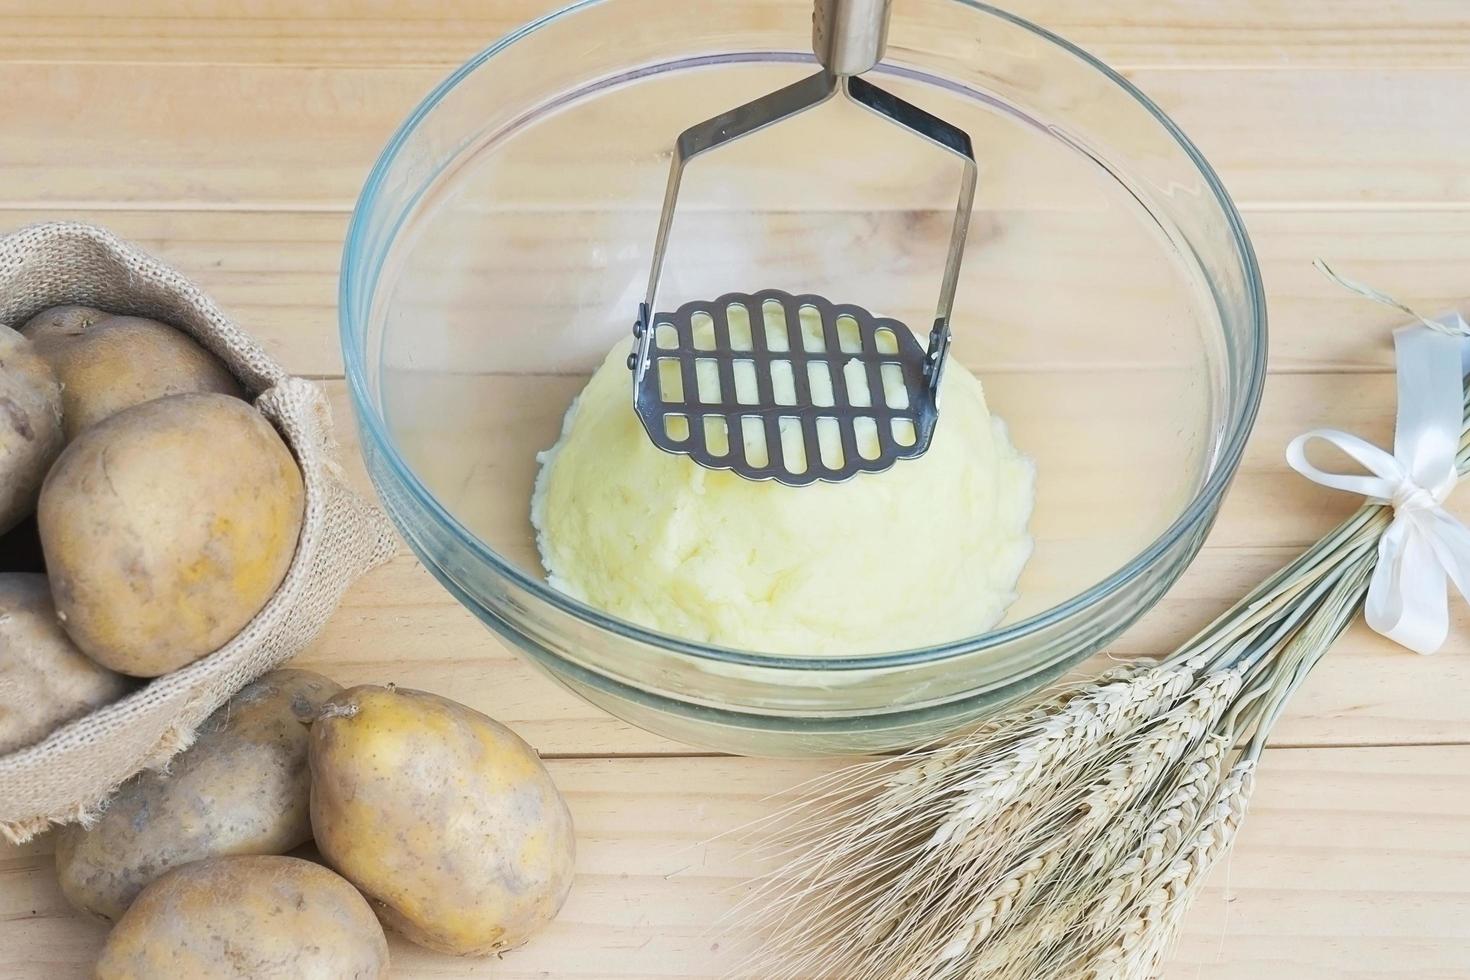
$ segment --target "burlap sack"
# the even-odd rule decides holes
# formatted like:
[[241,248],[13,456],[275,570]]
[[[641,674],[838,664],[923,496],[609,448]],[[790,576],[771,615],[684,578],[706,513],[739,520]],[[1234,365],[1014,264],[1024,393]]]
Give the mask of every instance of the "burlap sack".
[[242,382],[261,413],[277,427],[301,464],[305,486],[305,518],[295,556],[280,589],[239,635],[217,651],[184,668],[151,681],[123,699],[61,727],[42,742],[0,758],[0,834],[18,843],[56,823],[85,820],[122,781],[143,768],[159,766],[190,743],[196,725],[245,684],[296,654],[318,634],[351,582],[394,552],[394,533],[382,512],[347,486],[338,467],[329,404],[316,384],[290,376],[187,279],[104,230],[78,223],[47,223],[0,238],[0,322],[17,326],[48,306],[71,303],[151,317],[176,325],[220,357]]

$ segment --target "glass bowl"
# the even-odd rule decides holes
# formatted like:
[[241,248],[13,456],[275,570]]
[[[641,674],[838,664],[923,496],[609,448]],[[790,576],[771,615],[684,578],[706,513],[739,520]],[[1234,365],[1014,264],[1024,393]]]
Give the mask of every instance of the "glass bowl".
[[[528,518],[537,453],[555,442],[566,407],[612,344],[630,343],[675,136],[689,124],[811,72],[809,0],[708,4],[674,0],[604,0],[575,4],[499,40],[445,80],[408,118],[377,161],[354,212],[343,260],[340,312],[346,370],[367,466],[402,535],[436,577],[478,617],[573,691],[634,724],[692,744],[747,754],[865,752],[917,743],[965,724],[1053,678],[1108,642],[1159,599],[1202,545],[1258,409],[1267,331],[1258,271],[1241,220],[1213,171],[1175,125],[1123,78],[1067,42],[1004,12],[964,0],[908,0],[896,6],[878,83],[970,132],[981,179],[955,308],[953,353],[984,382],[990,404],[1038,470],[1033,552],[1008,617],[990,632],[938,646],[817,660],[690,643],[607,615],[547,586]],[[659,305],[762,287],[818,293],[923,326],[932,317],[959,171],[953,158],[848,106],[833,103],[694,162],[686,176]]]

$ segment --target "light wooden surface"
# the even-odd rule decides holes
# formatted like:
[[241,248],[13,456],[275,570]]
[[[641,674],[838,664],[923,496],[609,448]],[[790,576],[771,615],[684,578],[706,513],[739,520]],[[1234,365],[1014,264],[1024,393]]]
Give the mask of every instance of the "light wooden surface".
[[[1384,442],[1392,427],[1391,315],[1345,294],[1310,269],[1318,256],[1429,311],[1470,302],[1470,19],[1463,0],[1017,0],[1011,8],[1103,55],[1164,106],[1205,151],[1241,205],[1261,260],[1272,313],[1271,380],[1247,457],[1208,546],[1171,594],[1113,648],[1122,656],[1166,651],[1351,510],[1354,501],[1309,485],[1285,469],[1280,449],[1298,431],[1327,422]],[[325,378],[360,482],[335,337],[335,275],[348,210],[370,162],[399,120],[445,71],[501,32],[547,8],[546,0],[263,1],[247,5],[215,0],[0,0],[0,229],[61,215],[98,220],[192,274],[295,372]],[[1169,978],[1468,978],[1470,967],[1470,612],[1456,602],[1451,640],[1438,656],[1420,659],[1355,626],[1303,690],[1277,732],[1239,848],[1192,916]],[[622,724],[566,694],[493,639],[404,553],[355,587],[322,639],[300,660],[348,683],[394,680],[453,695],[511,724],[549,757],[578,818],[581,874],[566,912],[547,934],[498,963],[442,959],[395,941],[395,976],[714,977],[728,960],[728,942],[708,930],[752,868],[733,841],[704,842],[770,810],[769,797],[824,766],[709,757]],[[105,932],[70,912],[53,883],[48,840],[0,851],[0,978],[82,977]]]

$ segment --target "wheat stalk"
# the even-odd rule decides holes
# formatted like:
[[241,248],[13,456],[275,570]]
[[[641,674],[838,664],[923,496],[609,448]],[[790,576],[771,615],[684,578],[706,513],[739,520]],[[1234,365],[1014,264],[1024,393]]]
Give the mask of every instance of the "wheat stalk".
[[[1227,756],[1228,740],[1213,732],[1183,757],[1173,776],[1151,798],[1121,813],[1094,847],[1074,857],[1072,864],[1057,876],[1045,901],[1035,903],[1005,942],[992,943],[976,960],[971,974],[994,980],[1029,980],[1048,975],[1042,964],[1066,960],[1070,948],[1087,930],[1086,923],[1095,918],[1108,925],[1108,917],[1087,911],[1107,901],[1103,893],[1120,878],[1135,877],[1169,848],[1168,838],[1176,840],[1196,822],[1209,793],[1218,782]],[[1145,853],[1138,853],[1140,840]]]
[[1160,666],[1118,683],[1105,684],[1075,696],[1062,710],[1035,723],[1033,730],[993,753],[988,765],[972,769],[971,773],[954,783],[955,798],[948,815],[935,830],[927,845],[933,850],[942,847],[1017,800],[1026,791],[1047,778],[1057,762],[1076,761],[1115,737],[1134,731],[1183,694],[1194,680],[1193,672],[1185,667]]
[[1211,869],[1230,848],[1244,815],[1253,784],[1254,760],[1239,762],[1216,793],[1211,804],[1176,858],[1144,889],[1133,889],[1134,881],[1124,883],[1133,894],[1117,911],[1118,923],[1094,954],[1075,974],[1063,972],[1056,976],[1077,976],[1081,980],[1111,980],[1122,977],[1150,977],[1155,975],[1189,905]]
[[[1138,796],[1155,783],[1160,774],[1198,746],[1223,715],[1242,685],[1242,676],[1236,671],[1221,671],[1201,681],[1191,696],[1162,716],[1119,751],[1069,813],[1058,815],[1055,829],[1042,833],[1033,828],[1023,839],[1040,838],[1046,842],[1037,851],[1017,857],[1018,864],[985,893],[969,912],[963,915],[951,939],[937,953],[929,969],[935,976],[963,974],[961,959],[977,950],[979,944],[997,933],[1015,913],[1036,899],[1069,854],[1086,853],[1120,817],[1128,813]],[[991,842],[994,835],[980,834],[978,840]],[[954,961],[941,972],[938,964]]]
[[[1216,624],[1161,664],[1112,678],[1094,688],[1071,689],[1048,707],[1000,719],[975,738],[913,754],[884,772],[877,795],[849,786],[838,795],[863,801],[861,820],[839,806],[829,813],[792,879],[781,875],[766,883],[766,906],[784,917],[750,974],[777,980],[813,975],[858,980],[981,977],[991,980],[1104,977],[1121,980],[1151,976],[1172,942],[1181,917],[1210,868],[1229,848],[1248,800],[1253,770],[1269,730],[1293,691],[1350,620],[1366,587],[1382,526],[1378,508],[1366,507],[1280,575],[1271,578]],[[1227,772],[1224,764],[1239,743],[1240,760]]]
[[[792,857],[780,875],[763,883],[745,901],[765,919],[780,921],[780,931],[792,942],[767,946],[743,966],[748,975],[777,979],[810,976],[816,964],[848,964],[845,980],[881,979],[902,957],[861,956],[862,950],[876,948],[881,937],[899,932],[921,943],[943,923],[932,904],[959,893],[948,885],[956,853],[973,840],[1021,841],[1036,804],[1051,797],[1052,777],[1093,757],[1099,748],[1135,731],[1175,703],[1195,682],[1189,665],[1116,669],[1101,683],[1073,686],[1055,694],[1048,703],[1000,718],[980,733],[952,744],[908,754],[898,774],[866,766],[854,771],[855,783],[839,793],[836,816],[806,824],[784,852]],[[979,879],[995,880],[1004,854],[971,854],[963,861],[965,872]],[[890,900],[876,905],[865,902],[877,877]],[[804,947],[799,957],[783,953],[796,940]],[[764,950],[783,950],[779,957],[763,956]]]
[[[735,973],[770,980],[823,977],[857,980],[1143,980],[1156,975],[1192,899],[1233,842],[1243,819],[1266,740],[1289,698],[1357,613],[1391,514],[1384,505],[1367,504],[1169,656],[1158,663],[1117,668],[1096,679],[1059,688],[1030,708],[1009,712],[964,737],[830,775],[809,787],[807,799],[777,815],[786,842],[781,868],[755,886],[743,906],[765,942]],[[1470,471],[1470,394],[1467,390],[1457,470]]]
[[887,769],[877,795],[847,786],[848,799],[862,799],[862,817],[838,808],[805,843],[814,858],[796,862],[796,877],[777,876],[765,884],[766,908],[782,910],[749,974],[779,980],[816,975],[858,980],[982,977],[997,980],[1095,976],[1128,980],[1149,976],[1166,951],[1201,880],[1232,842],[1266,735],[1291,693],[1352,618],[1375,560],[1372,513],[1356,515],[1328,538],[1330,553],[1293,562],[1295,578],[1272,577],[1220,621],[1162,663],[1069,692],[1045,710],[1032,710],[997,720],[979,737],[907,755],[897,773]]

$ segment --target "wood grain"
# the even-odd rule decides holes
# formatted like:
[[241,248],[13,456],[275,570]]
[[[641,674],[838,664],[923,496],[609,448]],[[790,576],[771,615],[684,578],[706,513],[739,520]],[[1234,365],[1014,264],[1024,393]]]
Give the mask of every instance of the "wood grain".
[[[64,11],[43,0],[15,0],[0,11],[0,60],[23,62],[141,62],[300,65],[457,65],[488,43],[551,8],[545,0],[409,0],[367,7],[351,0],[257,0],[246,14],[227,0],[152,0],[144,17],[103,0],[68,3]],[[1202,67],[1414,67],[1428,62],[1453,63],[1470,56],[1470,25],[1458,0],[1340,0],[1331,4],[1258,0],[1248,5],[1201,0],[1168,0],[1131,11],[1128,4],[1101,7],[1092,0],[1011,0],[1006,9],[1062,35],[1117,67],[1167,66]],[[743,0],[757,17],[772,0]]]
[[[49,209],[78,206],[316,209],[349,209],[371,164],[400,121],[443,75],[438,69],[242,65],[223,71],[197,64],[24,64],[0,62],[0,91],[7,92],[6,140],[0,143],[0,206]],[[1462,163],[1470,153],[1470,130],[1451,124],[1457,108],[1470,103],[1470,69],[1442,66],[1387,70],[1325,68],[1313,71],[1140,69],[1129,74],[1199,145],[1243,208],[1286,207],[1309,202],[1337,207],[1405,205],[1465,208],[1470,202],[1470,177]],[[578,116],[579,142],[516,158],[520,170],[504,179],[518,206],[606,205],[633,192],[656,201],[669,139],[701,115],[691,105],[666,102],[667,116],[643,104],[602,110],[602,125]],[[903,173],[882,171],[871,191],[841,182],[817,188],[830,204],[871,210],[909,207],[915,188]],[[591,181],[586,170],[624,159],[627,167]],[[805,187],[789,206],[822,206]],[[145,113],[118,113],[117,104],[149,107]],[[948,182],[930,207],[952,195]]]
[[[1189,919],[1168,977],[1236,980],[1245,977],[1441,980],[1470,976],[1470,856],[1463,845],[1470,815],[1470,747],[1268,751],[1255,798],[1233,858],[1219,867]],[[717,923],[741,895],[741,883],[762,866],[748,852],[761,838],[731,833],[772,812],[780,801],[771,797],[828,768],[825,764],[729,759],[601,760],[553,761],[551,770],[568,797],[578,829],[579,876],[559,920],[526,947],[492,963],[433,955],[393,938],[394,977],[585,978],[717,977],[735,962],[743,937],[721,933]],[[64,980],[86,976],[106,930],[69,909],[52,878],[48,840],[21,850],[0,848],[0,974]]]
[[[1392,372],[1391,331],[1399,315],[1339,288],[1311,267],[1313,259],[1324,258],[1342,273],[1372,283],[1428,313],[1470,303],[1470,211],[1299,210],[1251,212],[1246,220],[1269,294],[1270,342],[1268,369],[1274,373]],[[0,209],[0,232],[44,218],[87,220],[105,225],[188,274],[293,372],[314,377],[342,376],[336,305],[337,278],[347,221],[345,214],[294,211],[120,210],[92,207],[41,211]],[[1067,267],[1080,269],[1083,254],[1097,264],[1073,297],[1053,298],[1054,304],[1074,304],[1086,325],[1103,313],[1122,322],[1139,301],[1126,275],[1129,256],[1074,235],[1059,235],[1050,247],[1076,256]],[[986,373],[1032,367],[1004,348],[1004,333],[1032,321],[1017,302],[1045,287],[1041,271],[1005,265],[1005,274],[1016,277],[996,293],[987,289],[1001,273],[980,267],[967,284],[984,302],[987,327],[999,336],[980,365]],[[567,262],[567,243],[582,242],[600,212],[526,215],[541,231],[506,259],[504,275],[508,284],[531,268],[554,269],[570,281],[578,269]],[[825,214],[771,230],[772,263],[785,262],[791,250],[810,247],[809,237],[825,229],[858,252],[868,223],[918,220],[902,214],[880,217]],[[908,282],[892,264],[872,259],[872,271],[884,285],[906,294],[915,313],[931,299],[925,283]],[[1064,348],[1047,354],[1052,365],[1093,364],[1080,350]],[[1136,328],[1125,336],[1148,336]]]
[[[437,585],[413,558],[405,554],[369,576],[350,593],[326,632],[296,663],[323,671],[345,684],[395,682],[449,694],[509,724],[544,753],[555,755],[610,755],[688,753],[689,748],[629,726],[572,696],[503,644]],[[1470,682],[1470,613],[1455,607],[1451,640],[1439,656],[1417,658],[1360,625],[1355,625],[1303,687],[1273,736],[1279,745],[1318,745],[1462,743],[1467,740],[1462,693]],[[1225,549],[1207,548],[1163,601],[1111,647],[1118,657],[1165,654],[1296,554],[1288,549]]]
[[[1429,312],[1470,302],[1470,127],[1470,18],[1463,0],[1011,0],[1008,8],[1102,55],[1170,113],[1212,162],[1246,215],[1270,301],[1272,374],[1254,435],[1208,546],[1167,597],[1112,647],[1123,657],[1168,651],[1355,507],[1355,500],[1307,484],[1282,464],[1284,442],[1311,425],[1333,424],[1385,444],[1393,422],[1391,313],[1343,292],[1310,268],[1316,256]],[[227,0],[4,0],[0,23],[0,229],[56,216],[98,220],[193,276],[296,374],[340,378],[335,285],[347,215],[374,158],[400,120],[450,69],[494,38],[552,7],[550,0],[258,0],[246,6]],[[1470,977],[1470,728],[1470,609],[1455,599],[1450,642],[1437,657],[1416,657],[1355,625],[1298,694],[1277,730],[1237,852],[1194,911],[1167,980],[1459,980]],[[395,680],[452,695],[511,724],[553,760],[579,821],[580,877],[568,909],[546,935],[498,964],[443,958],[394,942],[396,977],[613,978],[716,977],[740,940],[708,929],[756,866],[718,834],[770,811],[770,797],[830,765],[687,756],[688,748],[635,729],[577,700],[504,647],[404,552],[354,587],[322,638],[298,661],[347,683]],[[625,240],[609,230],[647,210],[662,184],[665,137],[699,108],[671,95],[634,118],[600,110],[570,118],[582,136],[570,157],[513,159],[494,200],[467,203],[517,214],[497,217],[507,244],[482,285],[527,308],[516,278],[585,275],[578,243]],[[1025,327],[1024,306],[1042,296],[1048,314],[1116,324],[1151,315],[1130,250],[1088,235],[1079,188],[997,151],[975,230],[996,264],[975,263],[965,288],[999,296],[987,311],[998,331]],[[902,229],[933,230],[945,187],[904,156],[888,178],[790,180],[769,199],[773,261],[789,263],[818,240],[863,243]],[[68,910],[56,889],[47,842],[0,850],[0,978],[83,977],[104,931]],[[1036,371],[1083,373],[1099,355],[1083,342],[1059,342],[1042,357],[1000,334],[979,365],[997,394]],[[869,256],[862,272],[892,304],[919,309],[918,255],[886,263]],[[350,473],[366,489],[342,382],[328,380]],[[1029,259],[1041,241],[1072,271],[1064,295],[1044,297],[1046,266]],[[739,0],[754,22],[792,16],[797,0]],[[1108,370],[1141,366],[1127,334],[1114,347]],[[1029,230],[999,212],[1007,208],[1049,217]],[[613,180],[590,178],[609,160],[631,161]],[[954,37],[956,57],[979,57],[970,38]],[[649,11],[684,0],[642,0]],[[568,317],[540,300],[541,315]]]

